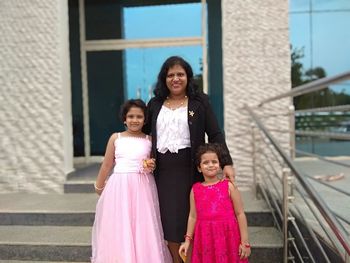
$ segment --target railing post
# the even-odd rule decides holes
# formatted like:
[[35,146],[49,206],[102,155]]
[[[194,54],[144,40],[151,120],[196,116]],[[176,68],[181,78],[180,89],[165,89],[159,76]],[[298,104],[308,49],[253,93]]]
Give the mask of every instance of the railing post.
[[256,139],[255,134],[256,126],[252,121],[251,125],[252,141],[251,139],[252,149],[252,153],[251,151],[252,157],[252,163],[253,181],[253,191],[255,195],[255,198],[258,198],[257,187],[257,183],[256,166],[256,143],[255,145]]
[[295,142],[296,138],[295,125],[295,108],[293,104],[292,103],[289,107],[289,114],[288,112],[289,118],[290,136],[290,157],[293,161],[295,158]]
[[288,261],[288,226],[289,218],[288,216],[289,212],[289,208],[288,206],[290,198],[289,197],[289,183],[291,170],[288,168],[283,168],[282,172],[283,190],[283,205],[282,209],[283,219],[283,243],[284,241],[283,250],[283,263],[287,263]]

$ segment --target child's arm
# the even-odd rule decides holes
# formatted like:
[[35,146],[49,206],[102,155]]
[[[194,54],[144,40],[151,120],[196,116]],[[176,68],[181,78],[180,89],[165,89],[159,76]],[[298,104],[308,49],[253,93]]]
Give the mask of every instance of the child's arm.
[[186,257],[191,241],[193,240],[194,230],[196,222],[196,210],[194,198],[193,190],[192,188],[190,195],[190,210],[188,219],[187,230],[185,237],[185,242],[180,246],[179,251],[180,254],[184,254]]
[[105,153],[104,159],[99,171],[96,181],[95,185],[95,189],[96,193],[100,195],[102,192],[104,188],[106,179],[114,164],[114,158],[115,150],[114,143],[117,137],[117,133],[113,133],[115,134],[112,134],[108,142]]
[[236,186],[229,182],[229,192],[231,199],[233,203],[235,212],[239,226],[240,233],[241,239],[241,244],[239,250],[239,251],[241,258],[245,258],[249,256],[251,252],[250,249],[250,245],[248,237],[248,232],[247,221],[243,206],[243,202],[242,202],[240,193]]

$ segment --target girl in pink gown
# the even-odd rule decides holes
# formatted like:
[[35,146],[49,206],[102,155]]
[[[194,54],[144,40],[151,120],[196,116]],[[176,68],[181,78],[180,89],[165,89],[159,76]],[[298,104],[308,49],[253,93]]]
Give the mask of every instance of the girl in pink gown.
[[185,236],[185,242],[180,246],[179,253],[186,256],[191,242],[193,241],[192,257],[190,262],[195,263],[248,263],[248,257],[251,253],[247,230],[247,222],[242,203],[239,191],[229,180],[221,180],[217,178],[220,171],[220,164],[219,160],[220,152],[220,145],[214,144],[206,144],[198,148],[197,159],[198,170],[203,174],[205,181],[201,183],[197,183],[193,185],[190,195],[190,212],[188,220],[187,232]]
[[[171,257],[163,237],[163,232],[161,224],[157,191],[154,178],[151,172],[155,168],[154,160],[150,159],[151,143],[149,136],[142,133],[142,128],[144,124],[146,106],[142,100],[129,100],[123,105],[121,113],[124,123],[127,128],[125,132],[112,134],[107,145],[105,156],[95,183],[95,191],[101,195],[97,203],[95,219],[92,231],[92,252],[91,263],[139,263],[144,262],[165,263],[172,262]],[[107,182],[107,177],[114,164],[114,169]]]

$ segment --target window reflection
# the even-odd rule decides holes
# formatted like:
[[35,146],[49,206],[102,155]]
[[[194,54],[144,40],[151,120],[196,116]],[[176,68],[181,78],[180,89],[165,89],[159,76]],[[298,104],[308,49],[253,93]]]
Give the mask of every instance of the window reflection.
[[310,14],[294,14],[290,19],[290,39],[292,47],[294,51],[300,50],[304,56],[300,60],[304,67],[309,68],[312,66],[311,61],[311,55],[310,36],[311,32],[310,31],[310,24],[309,22],[310,18]]
[[128,39],[144,39],[153,38],[176,37],[186,37],[201,36],[201,3],[195,3],[193,4],[161,5],[157,6],[129,7],[123,9],[123,19],[124,33],[123,38]]
[[[348,48],[350,45],[350,33],[347,28],[350,23],[350,0],[311,0],[307,1],[297,0],[290,0],[290,41],[293,49],[298,49],[303,51],[304,56],[299,60],[302,64],[304,73],[305,71],[319,67],[326,71],[326,76],[333,76],[337,74],[344,73],[350,69],[350,53]],[[335,85],[334,90],[342,90],[350,95],[350,86],[348,81],[339,86]],[[307,9],[307,4],[310,4],[311,9]],[[296,12],[298,11],[306,11],[304,12]]]
[[163,62],[170,56],[177,55],[184,57],[191,65],[195,75],[199,75],[202,74],[201,70],[202,46],[187,46],[185,47],[176,47],[156,48],[134,49],[128,49],[124,51],[125,61],[125,91],[127,98],[140,98],[148,102],[153,95],[153,90],[157,79],[157,75]]
[[290,12],[306,12],[310,11],[310,0],[290,0],[289,3],[289,8]]
[[322,10],[327,11],[327,10],[332,11],[349,9],[347,10],[350,11],[350,1],[348,0],[312,0],[312,8],[314,11],[318,11]]

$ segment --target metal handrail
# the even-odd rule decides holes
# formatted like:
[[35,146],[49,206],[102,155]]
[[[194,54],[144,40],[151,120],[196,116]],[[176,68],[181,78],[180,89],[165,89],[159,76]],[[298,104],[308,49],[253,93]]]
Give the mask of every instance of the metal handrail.
[[345,166],[344,167],[350,168],[350,164],[349,164],[342,162],[330,159],[326,157],[321,156],[316,154],[310,153],[300,150],[296,150],[296,153],[303,155],[308,156],[314,157],[320,160],[331,163],[341,166]]
[[337,106],[333,106],[323,107],[307,109],[300,110],[296,110],[295,113],[306,113],[323,112],[332,112],[349,111],[350,109],[350,105],[339,105]]
[[345,195],[350,196],[350,193],[346,191],[336,187],[332,185],[330,185],[313,177],[309,175],[304,173],[304,175],[312,180],[313,180],[318,183],[323,185],[336,191]]
[[309,137],[325,137],[329,138],[346,140],[350,140],[350,134],[341,133],[329,132],[321,132],[311,131],[299,130],[295,130],[295,135]]
[[270,134],[262,123],[257,116],[247,104],[244,108],[245,108],[249,114],[256,124],[265,135],[288,166],[293,172],[296,178],[299,180],[300,184],[308,194],[310,198],[316,206],[319,211],[328,224],[332,231],[335,235],[347,253],[350,255],[350,241],[348,236],[342,231],[342,227],[340,226],[338,221],[335,217],[330,210],[327,205],[318,194],[310,183],[301,175],[302,173],[295,166],[290,158],[286,155],[281,147],[277,142]]
[[295,97],[304,94],[320,90],[325,88],[331,84],[333,84],[344,81],[350,79],[350,71],[344,73],[336,75],[332,77],[327,77],[323,78],[304,84],[292,89],[291,91],[281,94],[264,100],[258,105],[261,106],[269,102],[270,102],[284,98],[289,97]]

